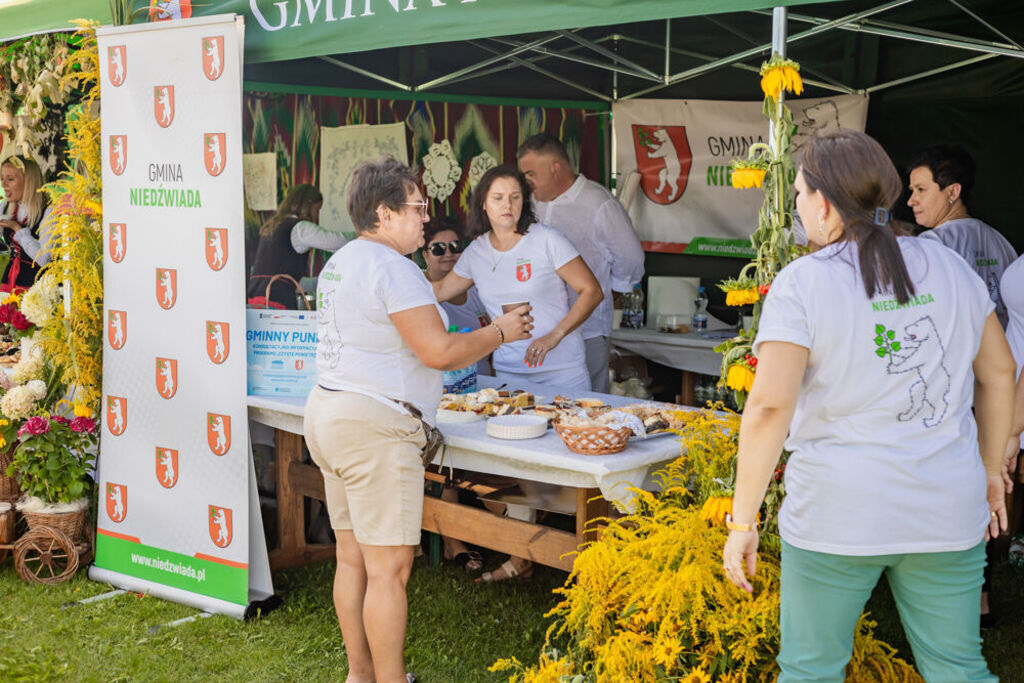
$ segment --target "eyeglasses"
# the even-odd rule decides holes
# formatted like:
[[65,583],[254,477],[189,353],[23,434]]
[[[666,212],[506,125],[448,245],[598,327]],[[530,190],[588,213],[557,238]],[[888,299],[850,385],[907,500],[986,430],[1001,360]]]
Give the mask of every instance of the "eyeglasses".
[[460,240],[454,240],[448,243],[440,242],[432,243],[428,247],[432,255],[439,257],[445,254],[446,250],[450,250],[452,254],[459,254],[464,250],[464,246]]
[[427,201],[423,200],[418,202],[402,202],[401,205],[415,206],[419,207],[419,213],[425,218],[428,214],[427,210],[429,205]]

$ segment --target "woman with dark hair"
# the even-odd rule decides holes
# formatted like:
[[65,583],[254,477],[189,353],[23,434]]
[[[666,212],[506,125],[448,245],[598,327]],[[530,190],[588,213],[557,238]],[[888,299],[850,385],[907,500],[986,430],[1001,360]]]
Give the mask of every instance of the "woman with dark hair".
[[6,200],[0,208],[0,226],[3,230],[3,242],[9,245],[10,259],[0,281],[0,291],[9,291],[31,287],[40,269],[50,262],[49,243],[52,237],[51,210],[47,203],[45,194],[38,192],[43,185],[41,169],[35,161],[27,157],[13,156],[0,163],[0,180]]
[[296,308],[296,285],[282,279],[275,281],[271,286],[269,300],[266,300],[266,291],[271,278],[278,274],[288,275],[297,282],[307,270],[308,252],[313,248],[331,252],[337,251],[348,242],[340,233],[325,230],[318,225],[319,213],[324,200],[321,194],[313,185],[301,184],[293,187],[287,194],[275,213],[259,230],[259,241],[247,292],[249,305],[286,309]]
[[[444,278],[452,269],[467,245],[463,227],[452,217],[433,217],[424,228],[424,237],[425,243],[420,252],[426,266],[425,275],[429,282],[437,282]],[[484,306],[475,287],[471,287],[468,291],[448,301],[441,302],[442,307],[448,315],[450,325],[455,325],[462,329],[475,329],[489,325],[491,319]],[[489,356],[477,362],[478,374],[493,375]]]
[[[577,329],[603,299],[600,285],[570,242],[555,229],[536,223],[529,200],[530,189],[521,173],[509,166],[499,166],[486,172],[472,193],[468,221],[471,234],[476,237],[447,276],[433,284],[439,301],[450,301],[475,285],[491,318],[502,315],[502,304],[530,302],[538,334],[533,339],[503,346],[495,353],[493,361],[496,376],[513,387],[546,386],[554,391],[580,394],[590,391],[583,341]],[[570,309],[566,285],[578,293],[578,299]]]
[[[500,347],[492,356],[496,377],[514,389],[545,388],[551,392],[580,396],[591,391],[590,377],[586,366],[584,343],[578,329],[602,300],[603,294],[598,282],[569,240],[556,230],[536,222],[530,202],[530,188],[522,174],[510,166],[500,166],[486,171],[471,195],[469,221],[470,233],[476,237],[449,274],[433,285],[439,301],[448,301],[476,286],[489,315],[496,318],[508,304],[527,302],[531,305],[535,328],[539,336]],[[484,573],[479,579],[486,582],[529,577],[533,566],[528,559],[512,556],[497,571]],[[508,517],[530,522],[535,521],[536,511],[524,505],[508,505]],[[576,302],[570,307],[567,286],[578,294]],[[548,486],[537,483],[535,490]]]
[[1017,257],[1015,250],[1005,238],[992,227],[968,214],[965,199],[974,183],[975,165],[969,153],[961,147],[952,145],[941,145],[921,150],[910,164],[910,197],[907,203],[913,210],[916,223],[928,229],[919,236],[936,240],[960,254],[986,284],[1003,328],[1007,325],[1007,312],[1000,293],[1000,280],[1004,271]]
[[786,496],[778,520],[782,539],[780,680],[842,681],[851,654],[855,625],[879,577],[885,573],[921,674],[929,681],[993,680],[982,655],[978,626],[985,539],[1006,527],[1002,463],[1011,425],[1014,363],[986,288],[962,259],[934,242],[895,236],[889,215],[902,190],[899,175],[881,146],[866,134],[840,128],[812,139],[804,145],[795,182],[797,211],[818,251],[789,263],[775,279],[765,301],[754,346],[758,369],[741,421],[735,494],[723,556],[727,579],[749,592],[756,565],[758,511],[783,446],[791,452],[785,475]]
[[358,164],[349,187],[348,212],[359,236],[332,256],[322,271],[317,289],[318,307],[317,383],[306,402],[303,432],[313,460],[322,470],[328,510],[337,541],[337,564],[333,597],[347,655],[350,681],[388,681],[415,680],[404,670],[403,647],[407,623],[406,587],[422,528],[424,456],[437,433],[434,424],[442,390],[442,370],[465,367],[507,342],[528,338],[531,319],[526,305],[496,319],[488,327],[463,334],[447,333],[447,320],[423,274],[408,256],[422,246],[427,204],[419,191],[417,174],[396,159]]

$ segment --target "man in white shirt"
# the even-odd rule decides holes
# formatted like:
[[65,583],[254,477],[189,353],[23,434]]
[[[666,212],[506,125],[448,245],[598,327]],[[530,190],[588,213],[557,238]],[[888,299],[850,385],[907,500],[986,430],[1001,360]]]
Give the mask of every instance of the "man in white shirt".
[[[563,233],[578,251],[601,285],[604,299],[579,329],[585,341],[587,366],[593,390],[605,393],[609,390],[608,366],[613,312],[612,291],[629,291],[644,275],[644,252],[627,213],[620,203],[601,185],[575,173],[563,145],[556,137],[546,134],[538,134],[527,139],[518,149],[518,163],[533,191],[532,201],[538,222],[551,226]],[[575,300],[575,292],[569,289],[570,307]]]

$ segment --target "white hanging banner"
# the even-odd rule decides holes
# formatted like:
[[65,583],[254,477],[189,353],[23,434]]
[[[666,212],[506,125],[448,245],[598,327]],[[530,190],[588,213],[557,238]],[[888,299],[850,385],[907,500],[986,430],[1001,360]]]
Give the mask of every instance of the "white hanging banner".
[[363,124],[321,129],[320,189],[324,198],[319,222],[322,227],[354,237],[356,233],[347,210],[347,194],[353,171],[360,162],[391,156],[404,163],[408,163],[405,123],[371,125]]
[[100,452],[96,563],[90,577],[241,618],[248,606],[272,593],[260,517],[250,509],[255,494],[247,429],[244,285],[245,281],[241,112],[242,20],[230,14],[213,17],[100,29],[103,179],[105,344],[103,358],[103,427]]
[[[768,141],[768,122],[763,113],[763,102],[637,99],[613,103],[613,115],[618,177],[622,188],[636,187],[630,199],[622,195],[646,250],[681,253],[690,241],[707,245],[707,253],[715,253],[714,244],[721,248],[732,242],[749,245],[749,237],[757,225],[757,212],[763,201],[763,193],[754,189],[738,190],[731,187],[730,161],[737,157],[745,158],[751,144]],[[796,128],[793,151],[798,150],[803,138],[819,130],[842,127],[864,131],[869,98],[859,95],[843,95],[825,98],[788,100]]]

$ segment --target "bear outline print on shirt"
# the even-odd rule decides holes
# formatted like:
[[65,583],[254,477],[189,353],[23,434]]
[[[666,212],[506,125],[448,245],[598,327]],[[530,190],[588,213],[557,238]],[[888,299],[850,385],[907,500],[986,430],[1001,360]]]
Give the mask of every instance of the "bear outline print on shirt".
[[326,327],[326,333],[323,338],[320,352],[324,360],[330,368],[336,368],[340,359],[340,331],[337,324],[336,313],[333,303],[333,299],[336,292],[332,290],[321,290],[317,310],[318,321],[319,325]]
[[910,406],[897,416],[899,421],[907,422],[913,419],[928,405],[932,411],[923,416],[922,421],[925,427],[934,427],[941,423],[948,409],[948,397],[952,377],[944,364],[944,346],[931,316],[924,316],[904,327],[902,341],[894,341],[895,331],[885,329],[884,325],[875,325],[877,354],[881,357],[889,356],[886,372],[891,375],[916,372],[917,378],[909,387]]

